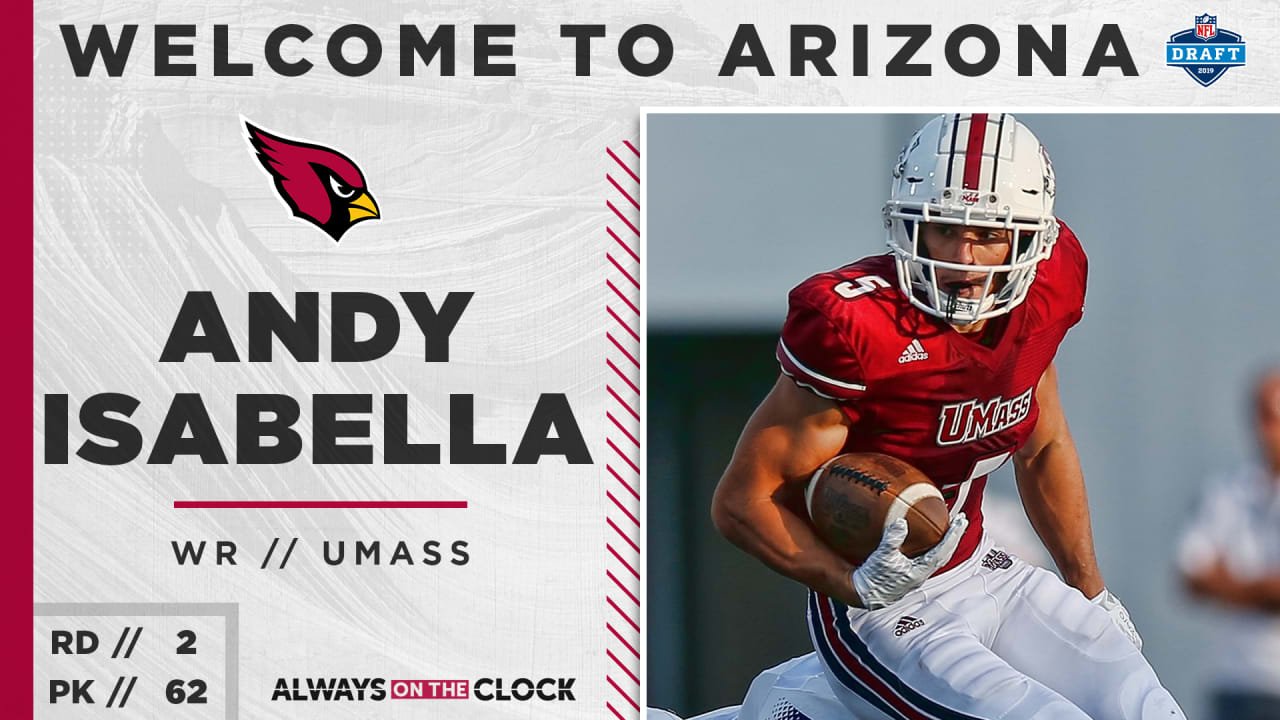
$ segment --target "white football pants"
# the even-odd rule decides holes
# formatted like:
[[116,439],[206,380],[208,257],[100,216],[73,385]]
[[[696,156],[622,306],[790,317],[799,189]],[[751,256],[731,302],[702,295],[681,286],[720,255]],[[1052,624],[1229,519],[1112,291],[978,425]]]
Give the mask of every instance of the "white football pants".
[[858,720],[970,720],[975,718],[1018,720],[1186,720],[1183,712],[1160,683],[1150,665],[1104,611],[1048,571],[1027,564],[999,550],[986,537],[973,556],[943,575],[933,577],[892,606],[874,611],[848,607],[811,591],[809,599],[809,625],[812,638],[834,693]]

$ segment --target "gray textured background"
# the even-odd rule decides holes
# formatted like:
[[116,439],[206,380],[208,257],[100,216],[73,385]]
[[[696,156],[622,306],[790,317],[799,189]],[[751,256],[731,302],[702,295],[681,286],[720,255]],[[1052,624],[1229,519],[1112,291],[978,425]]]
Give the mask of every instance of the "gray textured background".
[[[634,109],[617,99],[603,101],[585,118],[571,88],[530,101],[519,80],[342,78],[324,69],[302,78],[156,79],[132,69],[121,79],[72,78],[56,23],[142,22],[133,61],[150,62],[152,44],[145,25],[176,21],[232,24],[233,43],[260,44],[267,28],[290,19],[311,24],[322,38],[343,19],[394,28],[397,23],[516,21],[528,32],[546,26],[536,12],[442,6],[346,4],[317,13],[307,4],[77,4],[37,7],[35,394],[70,393],[74,403],[103,390],[127,391],[143,400],[134,420],[152,438],[174,392],[201,392],[228,449],[233,445],[234,392],[281,392],[300,398],[306,438],[311,393],[374,393],[373,446],[381,447],[381,393],[407,392],[414,439],[444,442],[449,392],[476,394],[478,440],[516,445],[539,392],[567,392],[597,463],[604,460],[605,297],[603,243],[605,145],[636,137]],[[37,402],[35,593],[37,601],[234,602],[241,604],[241,716],[269,718],[597,717],[606,700],[604,468],[549,459],[535,466],[314,466],[304,458],[284,466],[208,467],[188,459],[167,466],[42,465],[42,404]],[[450,289],[477,293],[453,334],[449,364],[422,363],[422,339],[407,335],[391,355],[367,364],[300,364],[280,355],[272,364],[213,364],[206,356],[163,366],[156,361],[185,291],[214,291],[243,357],[247,291],[271,291],[291,302],[294,291],[427,291],[438,303]],[[277,132],[334,146],[360,164],[384,217],[356,227],[337,245],[317,229],[288,215],[246,143],[240,115]],[[287,704],[267,702],[276,677],[337,675],[397,678],[576,677],[576,704],[480,703]],[[327,567],[318,554],[324,540],[469,540],[468,566]],[[467,499],[469,510],[361,511],[174,511],[174,499]],[[176,567],[169,540],[237,539],[245,552],[237,568]],[[260,572],[258,562],[274,536],[302,538],[287,571]],[[130,701],[131,717],[170,717],[161,692],[154,686]],[[518,54],[536,75],[540,42]],[[209,68],[208,42],[196,57]]]
[[[1275,315],[1280,246],[1273,242],[1264,210],[1275,204],[1269,169],[1280,163],[1280,115],[1039,115],[1021,115],[1050,151],[1060,185],[1056,213],[1074,228],[1091,260],[1085,319],[1066,338],[1057,357],[1062,396],[1086,473],[1099,559],[1109,586],[1125,601],[1144,637],[1146,655],[1193,718],[1201,708],[1200,662],[1215,633],[1210,613],[1185,602],[1171,566],[1178,536],[1210,470],[1248,458],[1254,447],[1244,404],[1247,384],[1263,362],[1280,362],[1280,324]],[[889,169],[902,143],[929,115],[648,114],[646,181],[650,336],[775,333],[785,316],[786,291],[813,273],[886,250],[879,210],[887,194]],[[749,406],[735,419],[728,410],[699,420],[731,425],[717,446],[697,450],[705,474],[683,477],[664,451],[681,442],[664,426],[650,422],[649,508],[651,565],[670,569],[673,582],[651,587],[650,630],[650,702],[697,710],[681,703],[729,704],[743,694],[730,679],[745,682],[771,658],[807,649],[801,593],[757,564],[739,564],[727,542],[711,540],[706,505],[738,431],[755,399],[725,398],[722,407]],[[680,366],[650,369],[650,407],[671,405],[660,388],[679,377]],[[670,498],[700,504],[687,528],[678,527]],[[989,487],[988,494],[1017,496],[1007,469]],[[687,596],[718,598],[716,614],[685,603]],[[689,647],[706,637],[729,637],[715,649]],[[699,686],[700,674],[724,679],[729,688]],[[732,564],[726,571],[699,570],[698,562]],[[750,361],[726,357],[726,374]],[[760,381],[766,391],[777,371],[769,366]],[[672,546],[681,533],[693,551]],[[718,667],[690,667],[691,656]]]

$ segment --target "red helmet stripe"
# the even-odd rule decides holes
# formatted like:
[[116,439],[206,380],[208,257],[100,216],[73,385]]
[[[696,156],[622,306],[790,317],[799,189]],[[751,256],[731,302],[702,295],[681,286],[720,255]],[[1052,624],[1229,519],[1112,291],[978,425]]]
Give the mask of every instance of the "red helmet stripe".
[[970,119],[968,139],[965,154],[965,164],[963,182],[963,189],[978,189],[983,156],[983,152],[988,114],[973,114]]

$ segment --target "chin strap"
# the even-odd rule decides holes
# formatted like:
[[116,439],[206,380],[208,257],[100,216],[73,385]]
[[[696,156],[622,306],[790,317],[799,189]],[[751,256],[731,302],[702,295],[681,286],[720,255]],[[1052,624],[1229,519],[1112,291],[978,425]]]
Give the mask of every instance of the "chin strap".
[[945,307],[943,311],[949,324],[954,321],[954,316],[959,304],[958,288],[952,287],[946,295]]

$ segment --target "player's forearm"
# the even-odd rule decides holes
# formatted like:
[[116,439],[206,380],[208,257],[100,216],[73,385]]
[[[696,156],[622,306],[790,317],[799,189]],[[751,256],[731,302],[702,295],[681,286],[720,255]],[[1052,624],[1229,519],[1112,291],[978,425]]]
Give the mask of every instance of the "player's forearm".
[[1096,561],[1085,484],[1074,446],[1069,438],[1048,444],[1032,458],[1018,458],[1015,467],[1018,489],[1029,520],[1054,560],[1065,581],[1078,589],[1087,597],[1092,598],[1105,587]]
[[774,498],[748,499],[736,496],[722,487],[717,492],[712,507],[712,516],[717,529],[731,542],[781,574],[848,605],[861,605],[851,583],[852,565],[836,554],[817,538],[807,521]]
[[1228,605],[1265,612],[1280,613],[1280,575],[1271,575],[1251,580],[1238,579],[1220,563],[1211,568],[1185,576],[1187,586],[1194,594],[1219,601]]
[[1237,594],[1240,601],[1244,604],[1255,609],[1273,613],[1280,613],[1280,576],[1273,575],[1254,580],[1242,582]]

